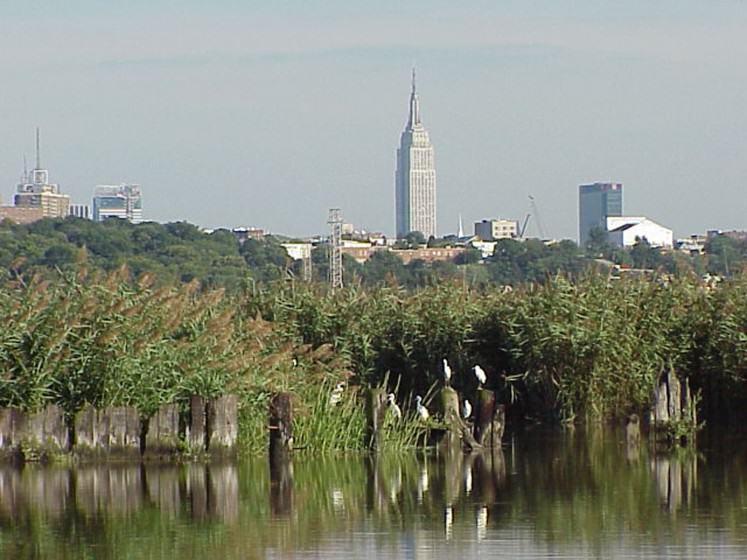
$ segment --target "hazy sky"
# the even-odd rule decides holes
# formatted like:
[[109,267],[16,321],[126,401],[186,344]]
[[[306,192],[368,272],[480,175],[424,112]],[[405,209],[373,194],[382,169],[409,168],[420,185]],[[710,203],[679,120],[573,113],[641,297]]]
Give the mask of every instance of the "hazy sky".
[[143,186],[146,218],[161,221],[187,220],[206,227],[248,225],[297,236],[326,231],[327,208],[341,206],[346,220],[366,229],[393,232],[395,151],[406,117],[411,65],[417,65],[422,117],[435,148],[439,233],[455,232],[459,212],[466,224],[488,217],[522,218],[529,210],[528,194],[535,196],[546,235],[577,238],[577,184],[599,180],[623,181],[625,214],[649,216],[683,235],[711,228],[747,229],[747,2],[736,0],[536,0],[457,2],[451,0],[303,1],[189,0],[67,1],[0,0],[0,195],[8,204],[22,169],[24,152],[33,159],[35,125],[42,127],[42,164],[75,202],[89,202],[95,184],[133,182]]

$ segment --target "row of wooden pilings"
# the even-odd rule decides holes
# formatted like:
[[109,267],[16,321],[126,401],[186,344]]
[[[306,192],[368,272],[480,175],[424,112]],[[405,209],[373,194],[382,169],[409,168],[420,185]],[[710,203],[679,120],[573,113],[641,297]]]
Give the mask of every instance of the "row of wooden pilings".
[[134,407],[108,407],[100,410],[88,405],[71,417],[67,417],[59,406],[50,405],[38,412],[28,412],[15,408],[0,408],[0,456],[9,459],[37,460],[59,455],[70,454],[81,460],[139,460],[172,460],[180,453],[199,455],[205,454],[213,458],[226,458],[235,455],[238,432],[238,400],[235,394],[209,399],[194,395],[190,400],[190,412],[187,419],[181,420],[177,404],[164,404],[151,418],[142,418]]

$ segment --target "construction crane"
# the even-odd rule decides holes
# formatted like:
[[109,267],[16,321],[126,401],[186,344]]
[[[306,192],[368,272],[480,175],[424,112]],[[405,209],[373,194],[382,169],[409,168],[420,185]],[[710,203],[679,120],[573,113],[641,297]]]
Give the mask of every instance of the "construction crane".
[[530,201],[531,213],[534,214],[535,220],[537,227],[539,233],[540,239],[545,239],[545,234],[540,218],[539,212],[536,204],[535,199],[532,195],[527,195]]
[[525,234],[528,223],[531,216],[531,213],[527,213],[524,219],[523,223],[520,228],[517,235],[518,239],[523,239]]

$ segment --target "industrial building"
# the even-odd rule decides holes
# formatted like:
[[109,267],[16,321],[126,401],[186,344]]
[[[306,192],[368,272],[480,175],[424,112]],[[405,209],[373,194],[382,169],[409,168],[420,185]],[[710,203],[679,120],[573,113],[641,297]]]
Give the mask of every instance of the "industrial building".
[[607,222],[608,240],[613,244],[619,247],[629,247],[634,245],[639,240],[645,239],[653,247],[671,248],[673,245],[673,234],[672,230],[662,226],[645,217],[608,217]]

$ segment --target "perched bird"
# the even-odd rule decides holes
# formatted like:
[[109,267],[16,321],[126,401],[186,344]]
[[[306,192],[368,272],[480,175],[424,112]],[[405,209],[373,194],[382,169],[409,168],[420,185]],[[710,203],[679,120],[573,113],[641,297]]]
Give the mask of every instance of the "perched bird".
[[394,393],[388,393],[387,400],[388,408],[393,418],[398,419],[402,419],[402,413],[400,408],[395,401],[395,397]]
[[479,386],[481,386],[485,384],[487,380],[487,377],[485,372],[480,366],[476,364],[473,368],[473,371],[478,381]]
[[464,399],[462,409],[462,415],[464,419],[468,419],[471,416],[472,412],[472,406],[468,399]]
[[416,411],[420,419],[427,420],[431,417],[426,407],[422,403],[422,397],[418,395],[416,398]]
[[332,391],[329,398],[329,406],[335,406],[341,401],[345,386],[345,383],[339,382]]
[[452,370],[448,363],[446,358],[444,358],[443,361],[443,375],[445,387],[450,385],[450,380],[452,376]]

